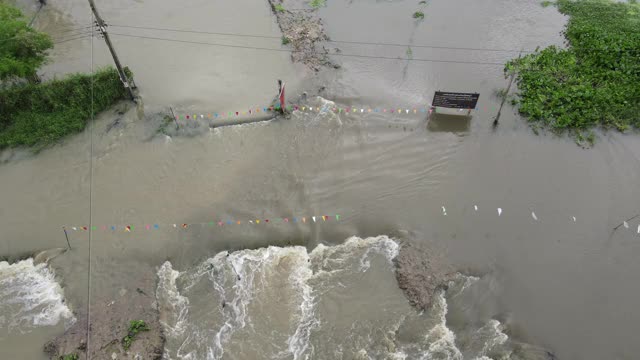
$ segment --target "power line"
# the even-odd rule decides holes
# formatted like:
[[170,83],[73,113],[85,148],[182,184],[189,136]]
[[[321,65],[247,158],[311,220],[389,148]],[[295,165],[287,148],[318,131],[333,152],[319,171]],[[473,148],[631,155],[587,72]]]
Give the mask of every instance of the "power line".
[[[77,29],[77,30],[81,30],[80,32],[67,34],[59,34],[62,38],[70,36],[74,36],[84,34],[88,34],[90,33],[90,29],[86,30]],[[22,33],[19,35],[15,35],[12,37],[4,39],[0,39],[0,43],[16,40],[20,37]],[[50,36],[54,42],[56,41],[55,36]],[[38,34],[38,32],[29,32],[34,34]]]
[[[499,52],[512,52],[517,53],[521,50],[509,49],[477,48],[440,46],[430,45],[417,45],[409,44],[387,43],[357,41],[331,40],[325,40],[331,43],[339,43],[365,45],[384,46],[423,48],[428,48],[454,50],[482,51]],[[281,37],[264,35],[231,33],[202,31],[185,29],[174,29],[166,28],[148,27],[124,25],[110,24],[109,26],[125,28],[129,28],[164,31],[191,33],[217,35],[243,37],[263,38],[272,39],[281,39]],[[535,50],[526,50],[525,52],[535,52]]]
[[85,35],[73,38],[68,39],[55,42],[54,43],[54,44],[58,44],[70,41],[82,39],[88,38],[92,37],[91,34],[86,34],[88,35]]
[[69,32],[84,30],[89,31],[94,26],[92,25],[88,25],[90,26],[85,26],[76,28],[72,28],[64,30],[57,30],[50,32],[45,32],[51,36],[53,36]]
[[[408,44],[390,43],[372,42],[358,41],[334,40],[323,40],[329,43],[337,43],[361,45],[406,47],[417,48],[426,48],[450,50],[482,51],[491,52],[526,53],[534,53],[538,50],[503,49],[489,48],[457,47],[430,45],[420,45]],[[281,37],[264,35],[250,34],[245,34],[218,32],[213,32],[183,29],[178,29],[151,27],[147,27],[126,25],[109,24],[109,26],[149,30],[153,30],[177,32],[216,35],[254,38],[277,39],[281,39]],[[575,49],[605,52],[610,52],[619,53],[623,52],[634,53],[640,51],[636,49],[609,49],[579,48]]]
[[54,37],[58,35],[67,36],[78,35],[76,34],[66,34],[62,35],[62,33],[69,32],[77,31],[81,31],[81,32],[77,34],[81,34],[83,29],[85,31],[90,32],[93,26],[85,26],[87,27],[83,27],[75,29],[70,29],[63,31],[59,33],[55,32],[51,33],[48,33],[34,29],[34,31],[32,32],[27,31],[21,32],[11,37],[4,39],[0,39],[0,43],[4,42],[18,39],[22,34],[26,33],[34,33],[32,34],[44,33],[52,37]]
[[[183,43],[215,46],[235,48],[258,50],[293,53],[297,51],[286,49],[279,49],[259,47],[213,43],[194,41],[181,40],[144,36],[124,34],[114,33],[110,33],[113,35],[126,37],[146,39],[166,41]],[[462,61],[446,60],[420,59],[396,57],[373,56],[367,55],[349,54],[339,53],[327,54],[327,55],[336,56],[378,59],[401,60],[427,62],[444,63],[475,64],[482,65],[495,65],[504,66],[504,63],[490,62]]]
[[63,40],[63,39],[80,35],[90,35],[92,31],[88,30],[84,30],[82,31],[81,31],[73,33],[61,35],[59,37],[55,37],[51,39],[54,41]]

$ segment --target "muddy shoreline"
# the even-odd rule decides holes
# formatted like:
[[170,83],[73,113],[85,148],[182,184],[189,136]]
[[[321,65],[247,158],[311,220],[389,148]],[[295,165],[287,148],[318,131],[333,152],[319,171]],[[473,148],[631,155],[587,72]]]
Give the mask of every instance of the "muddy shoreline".
[[395,267],[395,273],[398,286],[404,293],[411,305],[420,311],[428,309],[432,302],[433,297],[438,290],[447,288],[447,284],[453,277],[455,273],[452,267],[446,264],[436,256],[425,246],[416,241],[408,240],[400,242],[400,248],[398,254],[393,260]]
[[[160,321],[156,301],[156,295],[157,276],[153,267],[149,266],[141,271],[131,274],[118,292],[109,297],[95,296],[91,299],[90,336],[90,343],[87,345],[87,319],[86,308],[74,309],[76,322],[61,335],[45,344],[43,350],[52,360],[64,355],[77,354],[79,359],[110,359],[145,359],[156,360],[162,358],[165,339]],[[129,349],[124,349],[122,340],[128,333],[129,323],[133,320],[143,320],[150,330],[138,333]]]
[[[298,10],[303,7],[308,5],[303,2],[287,2],[286,4],[281,0],[268,0],[272,11],[283,36],[282,41],[283,45],[287,45],[292,49],[291,58],[293,63],[300,63],[317,72],[323,67],[340,68],[328,58],[329,50],[320,44],[329,39],[325,32],[322,21],[317,15],[316,9],[311,8],[308,10]],[[295,10],[289,10],[290,5],[299,8]]]

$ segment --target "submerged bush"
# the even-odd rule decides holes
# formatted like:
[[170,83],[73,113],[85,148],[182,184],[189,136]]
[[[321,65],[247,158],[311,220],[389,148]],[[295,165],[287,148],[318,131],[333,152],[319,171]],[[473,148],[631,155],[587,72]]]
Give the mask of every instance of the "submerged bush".
[[[5,90],[0,90],[0,149],[8,147],[23,146],[32,146],[41,147],[55,142],[67,135],[80,132],[84,129],[90,119],[98,113],[105,110],[118,100],[126,98],[127,92],[120,80],[118,73],[115,69],[109,68],[96,72],[93,76],[89,74],[75,74],[61,80],[54,80],[39,84],[28,84],[16,85]],[[127,68],[128,76],[132,75]]]
[[611,128],[624,131],[632,127],[640,128],[640,59],[640,5],[597,0],[578,1],[560,0],[556,4],[560,12],[570,17],[564,33],[568,46],[567,50],[552,46],[524,57],[506,63],[505,71],[507,75],[515,71],[518,86],[519,112],[531,122],[541,124],[557,132],[572,130],[579,139],[592,144],[594,137],[590,131],[584,137],[582,133],[593,127]]

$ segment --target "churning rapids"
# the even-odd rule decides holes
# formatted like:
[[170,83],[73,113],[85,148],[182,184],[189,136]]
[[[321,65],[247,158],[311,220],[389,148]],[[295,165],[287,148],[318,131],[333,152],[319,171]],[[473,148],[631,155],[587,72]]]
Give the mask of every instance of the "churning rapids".
[[[511,340],[505,332],[506,325],[495,319],[457,320],[478,310],[469,308],[471,298],[491,292],[491,277],[478,277],[456,274],[445,289],[436,292],[429,311],[419,311],[410,306],[395,280],[393,260],[398,255],[400,244],[386,236],[365,238],[351,237],[342,244],[331,246],[319,245],[310,252],[301,246],[263,248],[220,253],[192,268],[182,271],[174,270],[169,260],[161,265],[157,273],[156,299],[166,340],[164,352],[164,359],[449,359],[544,359],[546,351]],[[0,294],[3,299],[0,309],[11,317],[0,317],[1,325],[23,334],[38,326],[52,326],[62,322],[67,327],[76,321],[65,303],[62,290],[46,263],[35,264],[31,258],[10,265],[0,261]],[[452,316],[464,326],[452,326],[447,319]]]
[[34,264],[34,260],[30,258],[11,264],[5,261],[0,262],[0,328],[4,330],[0,331],[0,339],[8,337],[16,333],[26,333],[37,327],[55,325],[62,321],[69,324],[75,321],[72,313],[65,303],[63,291],[60,285],[56,282],[54,274],[45,263]]
[[385,236],[365,238],[351,237],[344,244],[332,246],[319,245],[309,253],[305,247],[272,247],[232,252],[222,252],[193,268],[182,271],[173,270],[171,262],[165,262],[158,272],[157,299],[166,336],[165,357],[172,359],[468,359],[515,359],[541,352],[510,341],[504,330],[504,325],[495,319],[486,319],[455,329],[448,325],[447,317],[452,311],[458,317],[468,310],[464,298],[489,285],[480,278],[458,274],[447,289],[438,292],[429,311],[420,312],[410,307],[395,280],[392,260],[398,253],[399,244]]

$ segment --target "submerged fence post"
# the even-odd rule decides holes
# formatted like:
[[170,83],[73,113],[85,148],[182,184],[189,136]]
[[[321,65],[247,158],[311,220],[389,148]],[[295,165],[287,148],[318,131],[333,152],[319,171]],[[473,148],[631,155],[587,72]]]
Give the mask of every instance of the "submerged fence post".
[[63,227],[63,229],[66,239],[68,246],[69,249],[71,249],[71,248],[67,232],[65,227]]
[[280,106],[280,111],[283,115],[285,112],[285,84],[280,80],[278,80],[278,99]]
[[177,120],[173,110],[171,106],[170,105],[170,110],[172,114],[173,118],[174,121],[176,125],[176,129],[180,128],[179,127],[179,123],[178,125]]
[[[511,76],[506,92],[503,98],[498,112],[493,122],[493,127],[495,128],[498,124],[502,109],[509,93],[512,84],[516,74],[515,70]],[[518,58],[519,59],[521,58],[522,52],[522,48],[519,53]]]

